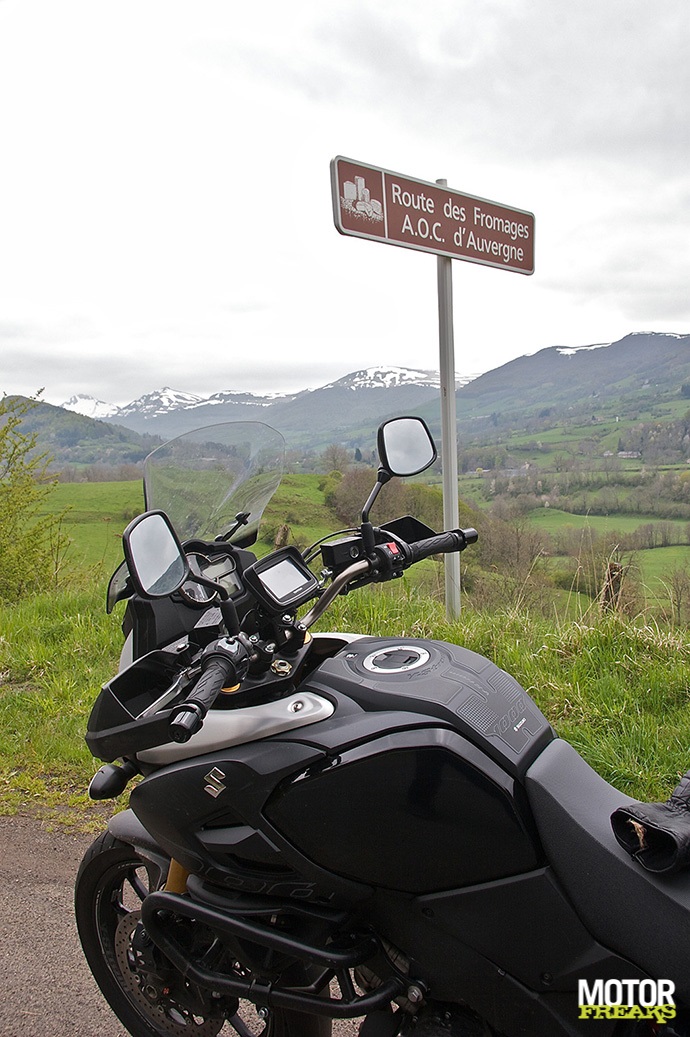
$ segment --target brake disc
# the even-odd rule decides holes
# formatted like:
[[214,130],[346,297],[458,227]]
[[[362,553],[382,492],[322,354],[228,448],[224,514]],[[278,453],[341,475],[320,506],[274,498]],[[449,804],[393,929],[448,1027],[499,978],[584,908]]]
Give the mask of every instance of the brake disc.
[[161,1034],[179,1037],[193,1033],[195,1037],[216,1037],[225,1021],[216,1017],[206,1019],[192,1012],[169,995],[159,991],[144,974],[136,969],[136,955],[132,945],[132,938],[141,920],[141,913],[138,909],[123,916],[117,926],[114,945],[115,955],[121,976],[123,988],[140,1013],[148,1018]]

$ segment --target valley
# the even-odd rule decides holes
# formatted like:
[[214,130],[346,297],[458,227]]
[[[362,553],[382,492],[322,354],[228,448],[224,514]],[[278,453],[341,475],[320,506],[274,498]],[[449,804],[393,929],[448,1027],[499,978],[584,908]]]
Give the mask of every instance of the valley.
[[[611,344],[573,348],[550,347],[457,386],[458,442],[462,523],[478,525],[481,539],[475,555],[466,561],[466,590],[479,604],[516,596],[549,608],[549,600],[584,609],[597,599],[609,563],[624,567],[628,610],[651,611],[680,623],[690,617],[690,390],[690,336],[637,334]],[[128,488],[125,497],[141,499],[139,485],[142,458],[161,440],[209,421],[260,420],[277,427],[285,436],[288,479],[268,510],[269,540],[280,523],[288,523],[293,541],[302,546],[342,522],[336,499],[346,491],[338,482],[349,472],[373,479],[375,428],[385,417],[406,412],[424,416],[438,439],[438,381],[429,372],[375,368],[355,372],[329,385],[290,396],[220,392],[208,399],[169,390],[149,394],[102,421],[39,402],[28,416],[61,481],[56,503],[73,493],[76,503],[64,518],[78,556],[97,564],[98,556],[111,559],[122,527],[135,504],[112,507],[112,516],[85,521],[80,495],[97,494],[95,483],[115,479]],[[424,481],[440,515],[439,466]]]

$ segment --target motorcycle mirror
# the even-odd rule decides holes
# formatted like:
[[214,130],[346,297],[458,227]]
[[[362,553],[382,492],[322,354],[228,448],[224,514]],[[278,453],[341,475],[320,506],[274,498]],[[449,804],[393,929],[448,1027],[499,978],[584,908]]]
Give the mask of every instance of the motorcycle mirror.
[[380,426],[378,432],[378,449],[381,465],[389,475],[404,477],[418,474],[430,467],[437,458],[437,451],[431,434],[423,419],[409,416],[391,419]]
[[131,579],[138,594],[150,599],[166,597],[178,590],[190,575],[189,562],[167,515],[161,511],[149,511],[137,517],[128,525],[123,534],[123,548]]
[[390,419],[379,427],[377,440],[380,465],[376,483],[362,511],[361,527],[367,553],[374,548],[374,534],[368,519],[371,508],[383,486],[394,476],[405,477],[418,474],[427,469],[437,459],[437,451],[431,434],[424,420],[415,416],[409,416]]

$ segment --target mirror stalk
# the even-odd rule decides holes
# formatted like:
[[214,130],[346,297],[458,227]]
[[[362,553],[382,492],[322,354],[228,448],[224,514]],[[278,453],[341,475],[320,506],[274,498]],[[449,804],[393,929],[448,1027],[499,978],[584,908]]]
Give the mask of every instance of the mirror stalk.
[[224,534],[217,535],[215,538],[215,542],[228,542],[242,526],[248,525],[248,521],[251,516],[251,512],[240,512],[235,517],[235,524],[229,531]]
[[374,528],[369,520],[369,514],[372,507],[383,487],[392,477],[390,472],[383,468],[379,468],[377,475],[377,480],[363,508],[361,518],[361,530],[365,551],[367,555],[371,554],[375,546],[375,541]]
[[189,579],[215,592],[220,599],[219,607],[223,620],[225,626],[229,635],[234,637],[240,630],[240,626],[237,611],[234,603],[231,599],[227,589],[214,581],[199,574],[190,574]]

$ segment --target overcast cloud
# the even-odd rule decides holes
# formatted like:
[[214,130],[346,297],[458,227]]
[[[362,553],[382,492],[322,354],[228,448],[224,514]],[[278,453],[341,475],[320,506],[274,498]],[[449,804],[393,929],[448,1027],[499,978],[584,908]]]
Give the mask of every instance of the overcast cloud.
[[690,332],[690,61],[690,7],[685,0],[384,0],[242,4],[228,0],[122,0],[116,5],[84,0],[5,0],[0,7],[0,134],[4,152],[0,172],[0,390],[29,393],[44,385],[46,398],[58,403],[77,391],[120,403],[167,384],[193,393],[245,388],[259,392],[312,387],[373,363],[437,367],[436,264],[431,256],[339,236],[333,227],[328,163],[337,153],[428,181],[444,176],[452,187],[536,213],[536,271],[532,278],[454,262],[456,366],[460,374],[486,370],[544,346],[609,341],[635,330]]

